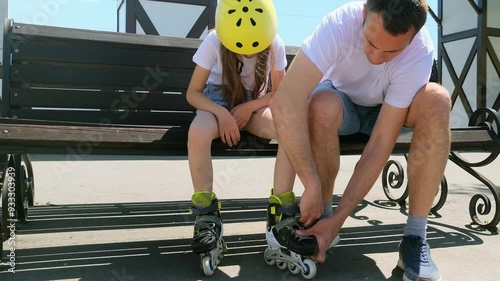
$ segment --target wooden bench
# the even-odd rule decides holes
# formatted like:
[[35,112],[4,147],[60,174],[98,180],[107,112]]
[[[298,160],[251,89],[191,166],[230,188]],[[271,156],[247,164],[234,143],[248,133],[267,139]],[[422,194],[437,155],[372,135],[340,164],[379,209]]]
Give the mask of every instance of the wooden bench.
[[[185,94],[194,66],[191,58],[202,40],[93,31],[14,23],[10,20],[5,26],[2,111],[0,122],[0,165],[2,188],[2,217],[3,241],[9,237],[8,220],[14,218],[22,222],[27,218],[28,206],[33,204],[35,184],[33,171],[28,154],[63,154],[166,155],[187,156],[187,129],[194,115],[194,109],[186,102]],[[481,109],[472,116],[470,126],[452,130],[452,152],[449,157],[485,184],[493,195],[495,201],[494,218],[486,222],[480,220],[478,214],[490,214],[488,207],[478,210],[475,205],[482,195],[475,195],[471,202],[471,217],[474,222],[489,228],[494,228],[500,220],[500,192],[498,187],[474,171],[473,167],[490,163],[500,154],[499,119],[498,113],[491,109]],[[236,147],[231,148],[216,140],[211,151],[213,155],[239,157],[276,156],[277,144],[275,140],[266,140],[244,133],[240,142]],[[391,200],[398,201],[404,200],[406,196],[392,197],[391,189],[402,186],[403,177],[401,173],[388,171],[391,165],[401,166],[398,162],[391,160],[384,170],[383,181],[384,189]],[[362,153],[368,137],[360,135],[341,137],[341,155],[358,155]],[[460,159],[457,152],[490,152],[484,162],[471,165]],[[407,154],[411,140],[411,131],[400,134],[394,149],[394,154]],[[437,211],[444,203],[447,187],[443,179],[441,196],[432,210]],[[290,63],[298,47],[287,47],[287,58]],[[15,194],[15,204],[9,204],[9,194]]]

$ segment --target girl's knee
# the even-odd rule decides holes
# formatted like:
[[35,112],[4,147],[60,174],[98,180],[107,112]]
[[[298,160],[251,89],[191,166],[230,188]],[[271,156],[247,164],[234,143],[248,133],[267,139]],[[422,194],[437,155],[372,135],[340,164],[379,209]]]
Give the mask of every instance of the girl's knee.
[[188,148],[194,148],[196,147],[210,145],[213,140],[218,137],[218,126],[215,117],[205,114],[197,115],[190,125],[188,133]]

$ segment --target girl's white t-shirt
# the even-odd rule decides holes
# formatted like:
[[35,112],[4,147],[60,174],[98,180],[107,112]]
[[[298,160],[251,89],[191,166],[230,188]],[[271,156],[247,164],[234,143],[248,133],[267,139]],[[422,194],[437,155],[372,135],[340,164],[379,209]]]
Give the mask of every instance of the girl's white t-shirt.
[[[193,60],[196,64],[205,69],[210,70],[210,74],[208,78],[207,83],[222,85],[222,62],[220,52],[221,43],[217,36],[216,31],[209,33],[202,43],[193,57]],[[287,65],[285,46],[278,34],[272,43],[273,52],[273,59],[270,54],[267,64],[267,69],[268,69],[266,77],[269,77],[270,70],[280,71],[285,69]],[[255,55],[248,58],[242,55],[238,55],[238,58],[243,64],[242,70],[240,74],[243,86],[248,90],[253,90],[253,86],[255,79],[255,66],[257,59]],[[267,85],[263,91],[258,95],[261,96],[266,94]],[[268,81],[266,79],[266,86]]]
[[374,65],[369,62],[363,50],[363,34],[362,27],[364,2],[349,2],[325,16],[315,31],[302,43],[302,49],[305,53],[320,70],[324,75],[323,80],[329,79],[336,88],[344,93],[356,104],[364,106],[375,106],[385,102],[395,107],[402,108],[408,107],[416,94],[429,80],[432,67],[434,46],[427,30],[423,27],[415,36],[410,44],[403,51],[390,61],[379,65]]

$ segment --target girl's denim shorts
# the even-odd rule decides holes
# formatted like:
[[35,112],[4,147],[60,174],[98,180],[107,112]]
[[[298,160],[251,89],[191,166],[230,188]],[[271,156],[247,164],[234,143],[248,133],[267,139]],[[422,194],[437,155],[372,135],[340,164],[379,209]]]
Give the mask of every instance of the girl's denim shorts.
[[[222,106],[226,108],[229,108],[229,102],[223,94],[223,88],[222,86],[209,83],[206,87],[203,92],[203,94],[213,101]],[[251,91],[247,91],[246,101],[252,100],[252,95]]]

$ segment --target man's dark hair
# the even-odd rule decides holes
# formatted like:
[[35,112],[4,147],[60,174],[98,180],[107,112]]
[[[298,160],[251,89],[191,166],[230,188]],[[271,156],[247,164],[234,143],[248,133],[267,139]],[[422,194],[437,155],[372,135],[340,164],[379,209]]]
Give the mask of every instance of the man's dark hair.
[[416,33],[420,30],[425,23],[427,18],[428,6],[425,0],[367,0],[366,5],[366,17],[371,13],[378,13],[382,16],[384,29],[391,35],[395,36],[407,33],[412,26]]

